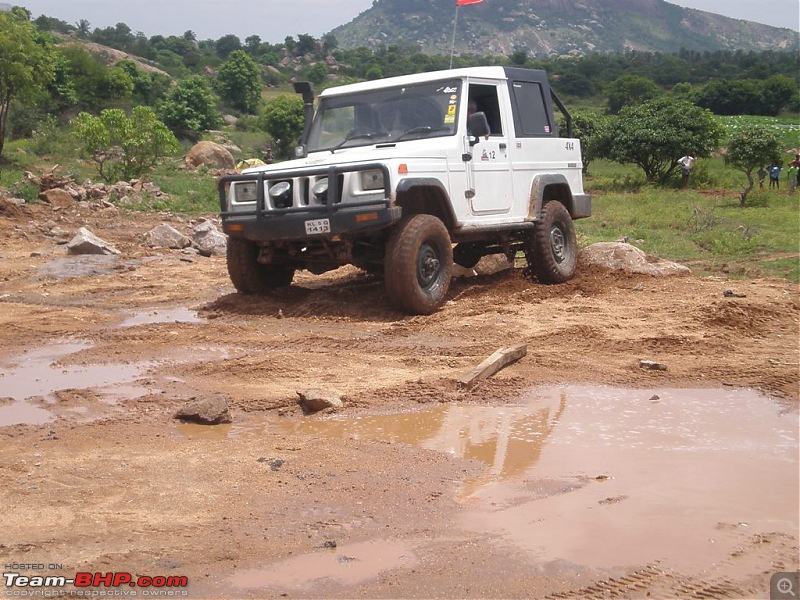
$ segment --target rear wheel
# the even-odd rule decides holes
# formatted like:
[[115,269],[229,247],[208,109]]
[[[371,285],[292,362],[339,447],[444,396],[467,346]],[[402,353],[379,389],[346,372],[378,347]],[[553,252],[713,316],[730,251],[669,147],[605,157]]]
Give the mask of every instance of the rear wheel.
[[385,283],[389,297],[396,306],[412,314],[431,314],[443,305],[448,291],[452,274],[453,258],[452,246],[448,231],[442,222],[434,216],[422,214],[413,216],[398,225],[387,242],[384,270]]
[[543,284],[562,283],[571,279],[575,274],[578,253],[576,236],[573,222],[571,217],[564,205],[557,201],[549,201],[543,207],[541,217],[536,223],[525,244],[525,254],[531,274],[535,276]]
[[290,285],[294,275],[294,269],[286,266],[265,265],[258,262],[259,246],[253,242],[238,238],[229,238],[227,246],[227,266],[230,278],[238,292],[245,294],[264,294],[274,289]]

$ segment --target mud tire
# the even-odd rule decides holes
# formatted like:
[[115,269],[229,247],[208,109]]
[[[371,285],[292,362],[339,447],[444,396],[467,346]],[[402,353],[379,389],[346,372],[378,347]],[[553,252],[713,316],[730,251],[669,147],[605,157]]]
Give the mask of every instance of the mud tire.
[[251,241],[237,238],[229,238],[227,246],[227,267],[230,278],[237,291],[243,294],[264,294],[272,290],[290,285],[294,275],[294,269],[290,267],[269,265],[258,263],[259,249],[258,245]]
[[385,269],[384,279],[388,295],[394,305],[408,313],[425,315],[433,313],[444,304],[452,276],[453,258],[452,244],[447,229],[439,219],[430,215],[421,214],[413,216],[401,222],[392,233],[386,244]]
[[578,252],[576,236],[573,222],[571,217],[564,205],[557,201],[549,201],[543,207],[541,217],[536,223],[525,244],[525,254],[530,273],[540,282],[546,284],[563,283],[573,278],[576,270]]

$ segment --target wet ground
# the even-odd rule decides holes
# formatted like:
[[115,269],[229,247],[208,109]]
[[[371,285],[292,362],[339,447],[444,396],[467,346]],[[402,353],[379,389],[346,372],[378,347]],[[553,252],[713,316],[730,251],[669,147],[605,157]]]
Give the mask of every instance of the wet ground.
[[[222,260],[142,247],[141,234],[164,221],[186,229],[176,216],[37,205],[0,216],[0,328],[0,562],[43,566],[30,574],[71,576],[78,571],[187,576],[193,598],[768,598],[771,574],[798,569],[798,398],[800,394],[800,288],[786,281],[628,275],[582,265],[575,280],[561,286],[540,286],[512,271],[455,282],[445,307],[429,317],[407,317],[388,305],[380,280],[352,268],[319,277],[299,272],[291,288],[259,299],[234,293]],[[47,234],[50,219],[66,232],[85,225],[122,252],[107,260],[72,258]],[[178,422],[173,415],[191,399],[216,394],[227,397],[233,423],[209,427]],[[526,343],[527,355],[468,391],[456,382],[496,350]],[[297,404],[298,391],[313,388],[338,394],[343,408],[307,416]],[[643,359],[666,366],[666,370],[642,369]]]

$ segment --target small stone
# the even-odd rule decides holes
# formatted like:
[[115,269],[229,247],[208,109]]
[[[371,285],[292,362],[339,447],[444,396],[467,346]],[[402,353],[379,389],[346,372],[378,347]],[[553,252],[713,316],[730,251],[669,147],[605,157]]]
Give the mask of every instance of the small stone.
[[668,370],[667,365],[653,361],[649,360],[640,360],[639,363],[640,368],[651,370],[665,371]]
[[226,398],[220,394],[215,394],[210,396],[195,398],[176,412],[175,417],[184,421],[192,422],[211,425],[232,422],[228,404]]

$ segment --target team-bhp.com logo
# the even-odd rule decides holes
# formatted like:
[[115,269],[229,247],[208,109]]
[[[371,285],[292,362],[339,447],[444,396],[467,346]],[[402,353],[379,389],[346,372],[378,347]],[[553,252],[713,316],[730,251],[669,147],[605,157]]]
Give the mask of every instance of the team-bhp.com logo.
[[[78,572],[72,577],[48,575],[44,576],[22,574],[18,572],[4,572],[3,577],[6,588],[5,596],[22,597],[88,596],[143,596],[166,597],[187,596],[188,577],[184,576],[135,576],[128,572]],[[76,589],[63,589],[72,585]]]

